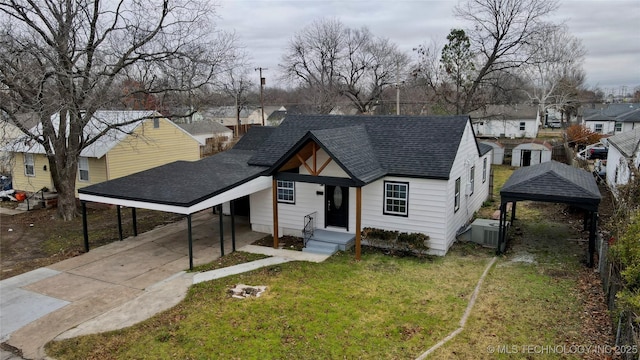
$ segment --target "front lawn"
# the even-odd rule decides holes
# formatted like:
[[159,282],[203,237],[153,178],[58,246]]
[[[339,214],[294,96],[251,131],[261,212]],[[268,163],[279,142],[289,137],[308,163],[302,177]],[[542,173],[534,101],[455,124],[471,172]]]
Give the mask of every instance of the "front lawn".
[[[489,250],[461,247],[455,255],[431,260],[392,257],[376,252],[364,251],[361,262],[355,262],[353,252],[339,253],[323,263],[294,262],[271,267],[193,286],[184,301],[176,307],[131,328],[104,334],[87,336],[49,344],[48,354],[58,359],[203,358],[364,358],[369,359],[414,357],[455,329],[478,279],[492,255]],[[227,290],[236,283],[268,286],[268,291],[259,298],[241,300],[229,297]]]

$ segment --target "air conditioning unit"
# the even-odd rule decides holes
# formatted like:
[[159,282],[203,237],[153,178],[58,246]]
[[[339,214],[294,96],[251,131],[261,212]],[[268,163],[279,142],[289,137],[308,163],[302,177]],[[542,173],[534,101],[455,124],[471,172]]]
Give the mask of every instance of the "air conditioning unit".
[[[483,219],[476,219],[471,225],[471,241],[482,245],[486,247],[496,248],[498,244],[499,232],[499,220]],[[509,224],[507,221],[507,228]]]

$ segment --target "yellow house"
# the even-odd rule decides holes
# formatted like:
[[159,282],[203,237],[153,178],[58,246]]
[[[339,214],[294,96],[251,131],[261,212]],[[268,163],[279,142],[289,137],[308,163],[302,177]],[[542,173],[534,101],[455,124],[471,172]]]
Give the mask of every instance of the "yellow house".
[[[78,160],[78,173],[76,179],[76,189],[128,175],[179,160],[194,161],[200,159],[200,144],[198,140],[168,119],[161,117],[159,113],[151,111],[97,111],[85,129],[86,134],[104,129],[108,124],[131,123],[110,131],[94,143],[83,149]],[[12,175],[14,189],[32,192],[37,191],[44,187],[54,189],[49,163],[42,146],[38,144],[21,143],[13,148],[14,164]],[[32,134],[41,133],[41,125],[32,128]],[[54,124],[59,119],[53,118]]]

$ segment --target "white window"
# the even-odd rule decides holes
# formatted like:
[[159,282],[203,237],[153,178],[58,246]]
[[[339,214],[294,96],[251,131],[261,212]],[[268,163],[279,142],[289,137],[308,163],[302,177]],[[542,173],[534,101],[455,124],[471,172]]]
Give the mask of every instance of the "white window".
[[35,172],[34,159],[33,154],[27,153],[25,153],[24,156],[25,176],[35,176]]
[[78,164],[79,177],[79,181],[89,181],[89,165],[88,158],[86,157],[79,157]]
[[482,179],[483,183],[486,182],[487,168],[487,160],[486,156],[483,160],[483,174]]
[[615,125],[615,132],[617,133],[622,131],[622,126],[623,124],[619,122],[618,121]]
[[455,181],[455,187],[454,206],[454,212],[458,210],[460,206],[460,193],[461,179],[459,178],[458,177]]
[[384,209],[384,214],[391,215],[408,216],[408,183],[398,182],[384,182],[385,186],[384,201],[385,206]]
[[520,131],[524,131],[526,127],[526,126],[525,122],[520,122],[519,125],[519,129]]
[[472,166],[470,170],[469,178],[470,190],[469,195],[471,195],[474,193],[475,181],[475,166]]
[[295,184],[293,181],[277,180],[277,198],[278,202],[289,203],[295,203]]
[[599,123],[596,123],[594,127],[594,131],[597,133],[602,133],[603,131],[603,124]]

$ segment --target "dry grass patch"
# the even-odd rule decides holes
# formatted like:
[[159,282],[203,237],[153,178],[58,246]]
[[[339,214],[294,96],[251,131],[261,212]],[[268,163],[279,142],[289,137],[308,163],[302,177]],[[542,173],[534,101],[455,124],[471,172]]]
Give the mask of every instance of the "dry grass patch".
[[[339,253],[321,264],[297,262],[283,264],[197,285],[192,288],[184,302],[174,308],[129,329],[51,343],[47,353],[58,359],[195,358],[303,358],[307,359],[348,358],[378,359],[385,358],[413,358],[455,329],[478,279],[490,257],[483,251],[469,255],[457,254],[432,260],[386,256],[378,252],[364,250],[361,262],[354,262],[354,253]],[[227,289],[237,283],[268,286],[268,290],[259,298],[243,300],[229,298]]]

